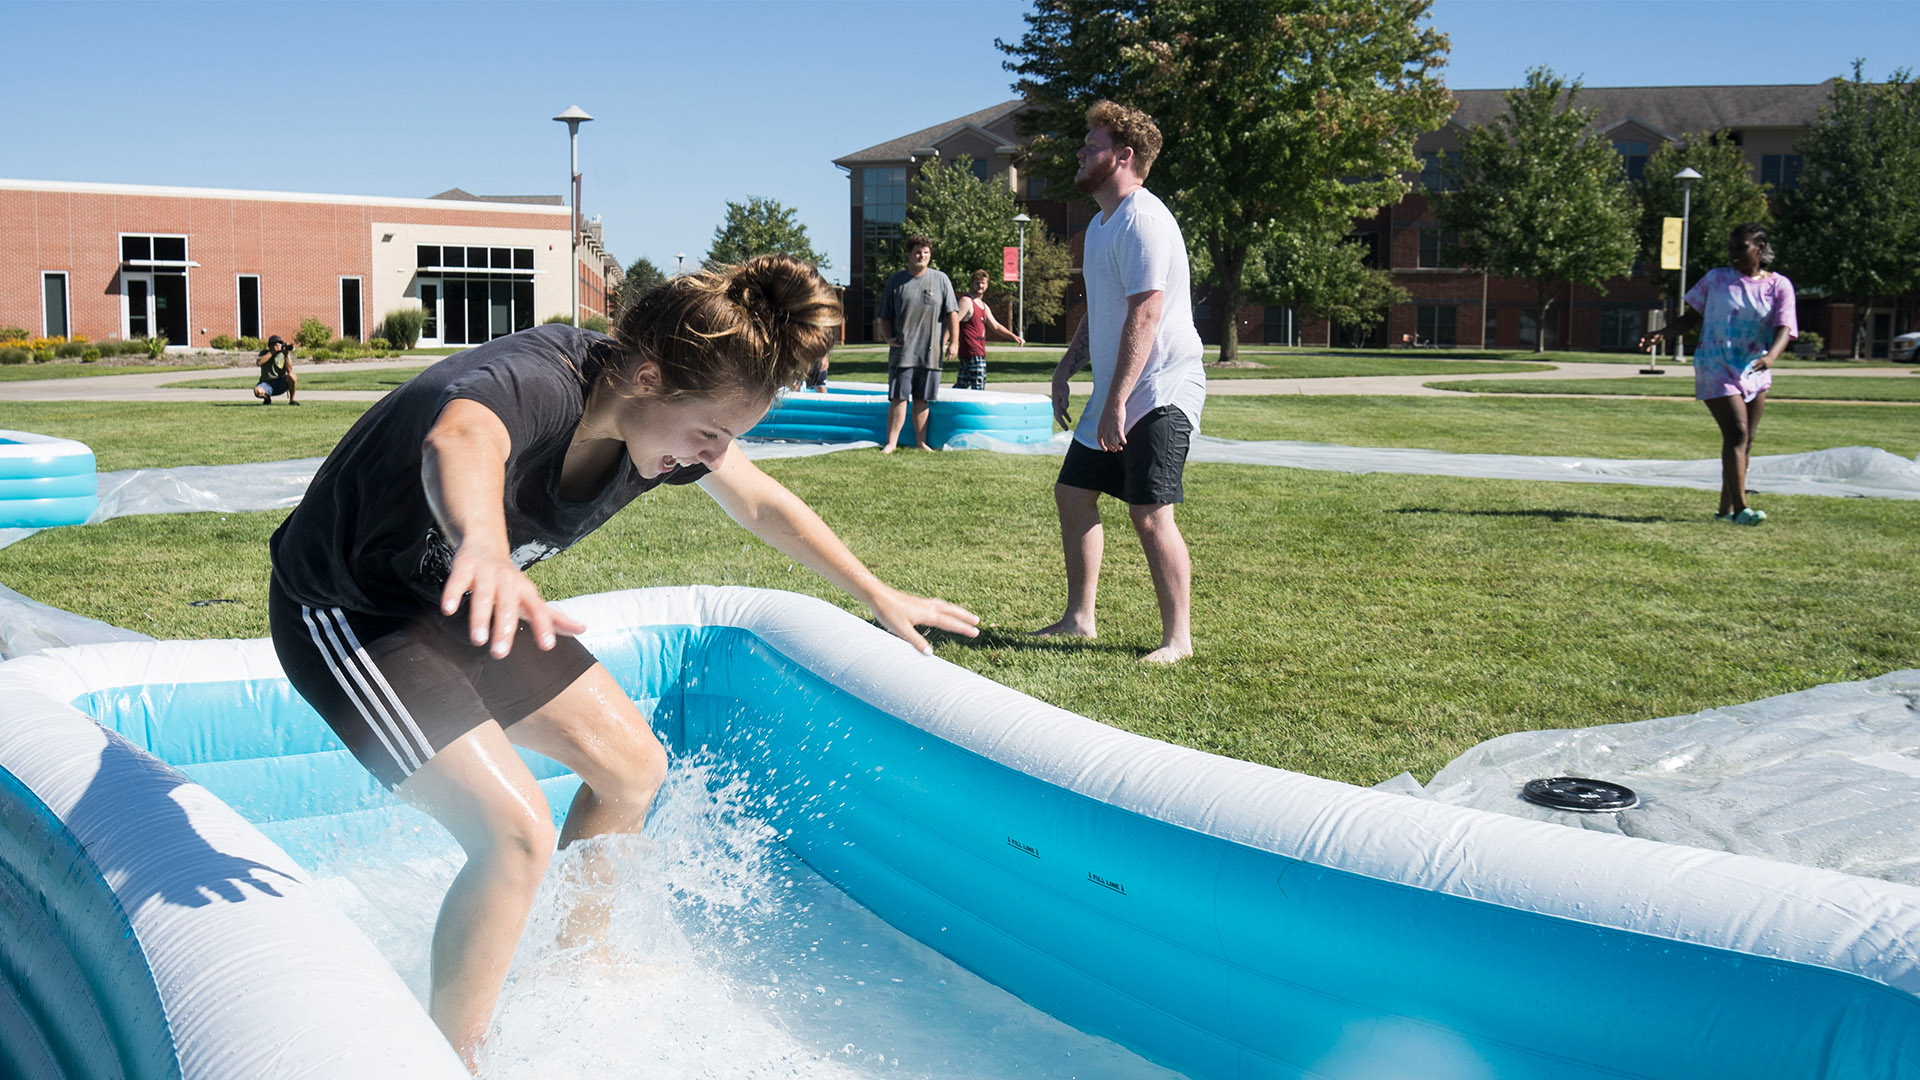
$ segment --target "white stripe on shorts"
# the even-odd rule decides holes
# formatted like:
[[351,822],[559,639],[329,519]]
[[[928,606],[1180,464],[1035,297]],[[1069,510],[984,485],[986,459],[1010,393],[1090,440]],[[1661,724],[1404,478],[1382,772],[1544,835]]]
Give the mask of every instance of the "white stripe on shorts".
[[332,673],[369,727],[399,765],[403,775],[410,775],[433,756],[433,749],[380,670],[369,659],[340,608],[318,609],[301,605],[302,618]]

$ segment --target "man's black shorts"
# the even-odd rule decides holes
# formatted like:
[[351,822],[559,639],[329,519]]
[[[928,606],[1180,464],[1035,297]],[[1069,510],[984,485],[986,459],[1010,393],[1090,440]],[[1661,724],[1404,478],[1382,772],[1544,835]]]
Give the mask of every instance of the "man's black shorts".
[[495,660],[486,647],[469,644],[465,610],[448,617],[431,610],[404,617],[305,606],[287,597],[276,578],[269,586],[269,623],[276,651],[291,684],[328,724],[356,758],[388,788],[397,786],[438,752],[490,718],[507,727],[549,703],[597,662],[591,654],[572,637],[560,636],[551,651],[540,651],[523,623],[509,656]]
[[1175,405],[1165,405],[1149,412],[1128,429],[1125,446],[1119,453],[1090,448],[1075,440],[1071,441],[1057,480],[1060,484],[1104,493],[1132,505],[1170,504],[1184,502],[1183,475],[1193,427],[1185,412]]
[[937,400],[941,376],[940,368],[892,366],[888,372],[888,402],[922,401],[929,402]]

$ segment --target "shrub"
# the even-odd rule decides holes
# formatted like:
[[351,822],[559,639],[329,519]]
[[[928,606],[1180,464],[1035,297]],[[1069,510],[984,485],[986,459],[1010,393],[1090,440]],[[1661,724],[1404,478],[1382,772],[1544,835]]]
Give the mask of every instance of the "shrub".
[[222,351],[234,351],[240,346],[237,338],[223,334],[214,336],[208,343],[211,348]]
[[393,349],[391,344],[385,337],[377,336],[372,338],[366,343],[367,347],[375,351],[385,352]]
[[80,356],[83,363],[93,363],[99,360],[101,353],[98,348],[86,347]]
[[295,335],[296,344],[307,349],[319,349],[327,346],[333,337],[332,329],[315,317],[309,316],[303,318]]
[[1823,335],[1815,331],[1805,331],[1800,334],[1798,343],[1806,348],[1809,353],[1817,357],[1825,356],[1825,341]]
[[267,346],[265,340],[257,337],[242,337],[237,340],[237,347],[243,351],[257,353],[265,350]]
[[0,347],[0,365],[14,365],[26,363],[32,358],[29,350],[15,346]]
[[572,319],[564,314],[558,314],[547,317],[542,324],[564,323],[572,326]]
[[417,307],[405,307],[388,312],[376,329],[376,338],[388,341],[393,348],[410,349],[416,347],[426,319],[425,309]]
[[70,340],[58,346],[54,350],[56,356],[69,359],[80,357],[89,348],[84,340]]
[[38,363],[42,363],[51,362],[55,357],[55,351],[50,348],[40,348],[32,350],[31,354],[33,362]]
[[168,343],[168,339],[162,336],[142,339],[137,339],[142,345],[148,357],[156,360],[161,358]]
[[600,333],[607,333],[609,324],[605,317],[598,315],[589,315],[582,322],[583,328]]
[[31,336],[26,329],[13,326],[0,326],[0,342],[26,340]]

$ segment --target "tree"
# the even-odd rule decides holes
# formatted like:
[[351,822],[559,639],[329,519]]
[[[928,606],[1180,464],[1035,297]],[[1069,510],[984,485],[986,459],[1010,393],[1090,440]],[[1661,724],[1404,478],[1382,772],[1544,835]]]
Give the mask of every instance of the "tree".
[[1024,316],[1027,326],[1054,324],[1065,314],[1064,302],[1071,275],[1071,255],[1065,243],[1052,234],[1037,221],[1029,224],[1024,255]]
[[1291,306],[1305,316],[1323,318],[1337,326],[1372,327],[1384,321],[1388,308],[1409,298],[1407,292],[1395,285],[1389,272],[1365,265],[1366,249],[1349,241],[1342,231],[1310,235],[1280,236],[1250,254],[1246,271],[1248,295],[1257,302]]
[[667,281],[667,276],[647,258],[643,256],[635,259],[626,269],[617,294],[609,299],[609,310],[616,315],[629,303]]
[[1490,125],[1475,125],[1462,134],[1459,159],[1441,165],[1456,190],[1435,193],[1435,209],[1444,228],[1460,236],[1462,262],[1492,275],[1530,281],[1536,293],[1536,351],[1544,351],[1553,288],[1562,282],[1600,286],[1604,279],[1630,273],[1636,247],[1637,212],[1617,153],[1606,140],[1589,132],[1593,111],[1574,108],[1581,84],[1560,79],[1545,67],[1530,69],[1526,85],[1505,94],[1509,111]]
[[[1410,189],[1402,174],[1417,168],[1412,145],[1417,134],[1437,128],[1452,111],[1452,99],[1437,77],[1448,45],[1445,35],[1420,26],[1431,0],[1037,0],[1020,43],[996,42],[1031,109],[1023,118],[1032,170],[1063,186],[1073,173],[1072,156],[1084,133],[1084,109],[1107,96],[1152,114],[1166,142],[1148,183],[1170,206],[1232,313],[1246,300],[1244,274],[1249,253],[1281,236],[1326,234],[1397,201]],[[1223,362],[1237,357],[1237,333],[1227,333],[1221,343]]]
[[747,203],[727,202],[724,222],[717,227],[704,263],[708,266],[740,263],[753,256],[763,254],[786,254],[810,263],[822,271],[829,265],[826,257],[813,249],[805,226],[796,220],[795,211],[770,198],[750,195]]
[[[1754,179],[1743,148],[1724,132],[1687,134],[1678,142],[1662,144],[1653,150],[1635,190],[1641,213],[1638,230],[1639,251],[1649,266],[1658,266],[1664,217],[1681,217],[1685,208],[1690,219],[1684,280],[1690,285],[1711,268],[1727,263],[1727,240],[1735,226],[1749,222],[1768,223],[1771,217],[1766,188]],[[1688,167],[1702,175],[1692,185],[1690,204],[1683,196],[1682,184],[1671,177]]]
[[1013,219],[1019,210],[1013,194],[1004,180],[981,179],[972,172],[972,160],[963,154],[949,161],[938,159],[922,167],[912,183],[912,195],[901,229],[902,236],[925,235],[932,241],[933,266],[946,272],[962,292],[972,270],[989,270],[989,298],[996,301],[1007,296],[1007,285],[999,279],[1004,249],[1017,243],[1018,228]]
[[1854,353],[1856,358],[1876,302],[1920,287],[1920,154],[1920,88],[1907,69],[1897,69],[1885,84],[1865,83],[1862,62],[1856,60],[1853,79],[1834,79],[1827,104],[1799,146],[1804,166],[1796,187],[1782,195],[1780,236],[1781,268],[1802,288],[1855,302]]

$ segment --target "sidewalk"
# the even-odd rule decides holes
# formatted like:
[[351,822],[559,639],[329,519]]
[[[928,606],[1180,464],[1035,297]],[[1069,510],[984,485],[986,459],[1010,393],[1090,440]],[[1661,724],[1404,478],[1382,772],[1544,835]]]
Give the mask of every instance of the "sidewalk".
[[[1629,364],[1560,363],[1551,371],[1300,378],[1210,379],[1208,385],[1209,396],[1312,395],[1479,397],[1486,395],[1430,388],[1424,383],[1454,379],[1497,380],[1632,379],[1639,368]],[[172,387],[167,384],[214,378],[245,377],[250,368],[188,370],[165,369],[135,374],[0,383],[0,401],[38,401],[245,402],[251,398],[248,390],[193,389]],[[311,364],[299,367],[301,374],[373,370],[426,366],[442,358],[420,357]],[[1905,375],[1909,369],[1888,367],[1843,370],[1787,369],[1780,374],[1835,378]],[[384,397],[384,391],[339,391],[300,389],[300,400],[370,402]],[[1047,382],[988,382],[991,390],[1048,395]],[[1644,399],[1648,395],[1526,395]],[[1690,366],[1665,364],[1668,375],[1687,375]],[[1090,392],[1089,383],[1076,382],[1072,391],[1080,396]],[[1906,402],[1838,402],[1849,404],[1913,405]]]

